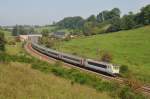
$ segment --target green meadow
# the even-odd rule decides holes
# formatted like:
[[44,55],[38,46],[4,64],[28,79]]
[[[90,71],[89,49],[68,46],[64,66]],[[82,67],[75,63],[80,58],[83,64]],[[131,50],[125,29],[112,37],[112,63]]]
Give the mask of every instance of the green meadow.
[[[99,92],[95,89],[91,87],[84,85],[83,85],[76,83],[72,84],[72,81],[67,79],[62,78],[55,75],[50,72],[46,74],[46,73],[41,72],[32,68],[32,61],[31,63],[25,62],[17,62],[17,58],[14,63],[14,61],[10,62],[7,60],[9,62],[0,62],[0,99],[99,99],[99,97],[103,97],[103,99],[113,99],[105,92]],[[19,56],[23,54],[24,52],[23,48],[21,43],[16,43],[16,45],[10,45],[6,44],[6,53],[10,55]],[[7,36],[9,35],[5,34],[6,37],[9,37]]]
[[118,32],[92,36],[79,38],[68,41],[60,42],[60,44],[59,46],[55,46],[56,49],[61,51],[73,54],[76,54],[83,57],[97,59],[95,60],[100,60],[103,52],[108,52],[112,54],[113,56],[113,58],[112,63],[120,65],[124,65],[128,66],[130,71],[132,72],[133,76],[140,80],[144,82],[150,83],[150,39],[150,26],[140,28],[131,30],[123,31]]

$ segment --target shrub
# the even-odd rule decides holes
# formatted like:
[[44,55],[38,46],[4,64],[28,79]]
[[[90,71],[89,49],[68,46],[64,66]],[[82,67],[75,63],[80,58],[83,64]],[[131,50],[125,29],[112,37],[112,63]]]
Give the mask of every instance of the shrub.
[[141,87],[142,86],[141,83],[142,82],[140,82],[134,78],[132,77],[130,78],[128,78],[128,80],[126,82],[130,88],[135,89],[135,90]]
[[0,31],[0,51],[3,51],[1,52],[5,51],[5,42],[6,44],[4,36],[4,32]]
[[20,38],[18,37],[16,37],[15,40],[17,42],[21,42]]
[[120,90],[118,94],[121,99],[145,99],[145,98],[142,94],[136,93],[132,90],[130,90],[132,89],[128,87],[126,86],[124,87]]
[[124,65],[120,66],[120,72],[123,73],[127,73],[129,71],[128,66]]
[[8,45],[16,45],[16,42],[14,41],[10,41],[9,40]]
[[69,34],[64,40],[64,41],[68,41],[72,39],[71,38]]
[[111,62],[113,58],[112,54],[108,52],[104,52],[102,55],[101,60],[105,62]]
[[58,60],[57,60],[54,65],[55,66],[61,66],[62,64],[62,62]]
[[71,82],[70,82],[72,86],[74,85],[74,81],[72,79]]
[[79,55],[75,52],[73,52],[72,55]]
[[7,61],[6,56],[6,54],[2,52],[0,52],[0,62],[2,63]]

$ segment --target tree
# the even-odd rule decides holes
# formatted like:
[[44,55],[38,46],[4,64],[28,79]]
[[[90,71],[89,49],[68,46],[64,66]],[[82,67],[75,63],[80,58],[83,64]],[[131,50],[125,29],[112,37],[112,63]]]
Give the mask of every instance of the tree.
[[94,35],[99,33],[99,28],[96,26],[95,25],[93,22],[85,22],[84,26],[83,27],[83,31],[84,35],[89,36],[90,35]]
[[18,31],[19,33],[18,28],[18,26],[17,25],[13,27],[12,35],[15,36],[19,35]]
[[122,27],[121,19],[117,17],[113,18],[111,21],[111,25],[107,30],[107,32],[114,32],[119,31],[123,28]]
[[95,15],[90,15],[92,16],[88,17],[86,21],[92,22],[96,22],[96,18]]
[[32,27],[30,28],[29,28],[28,32],[32,34],[36,33],[35,32],[34,28]]
[[109,21],[116,17],[119,18],[120,18],[120,16],[121,12],[119,8],[115,8],[110,11],[106,11],[108,10],[103,11],[97,15],[97,20],[98,22]]
[[48,37],[49,35],[49,30],[47,29],[43,29],[42,32],[42,36],[44,37]]
[[122,19],[122,29],[124,30],[128,30],[134,28],[135,28],[136,25],[135,16],[131,11],[129,14],[130,15],[124,15]]
[[20,26],[17,25],[15,26],[14,27],[12,32],[13,36],[24,35],[28,34],[28,30],[23,27],[25,26],[18,25]]
[[103,11],[102,14],[103,20],[106,21],[110,19],[110,15],[109,11],[105,10],[107,11]]
[[19,26],[19,34],[24,35],[28,34],[27,31],[28,33],[27,29],[24,28],[26,27],[20,26]]
[[102,22],[104,21],[103,13],[99,13],[97,16],[97,22],[101,23]]
[[5,43],[4,34],[1,30],[0,32],[0,51],[5,51]]
[[81,17],[78,16],[74,17],[67,17],[57,23],[57,25],[61,28],[74,29],[82,29],[84,21],[85,20]]
[[119,8],[115,8],[110,11],[111,15],[110,13],[111,18],[118,17],[116,18],[120,18],[120,16],[121,12]]
[[141,10],[140,17],[142,21],[141,22],[145,25],[146,25],[150,24],[150,5],[146,5],[148,6],[142,8]]

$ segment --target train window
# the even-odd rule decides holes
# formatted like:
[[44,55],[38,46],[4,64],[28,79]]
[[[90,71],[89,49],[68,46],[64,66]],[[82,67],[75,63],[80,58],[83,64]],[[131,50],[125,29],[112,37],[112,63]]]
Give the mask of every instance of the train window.
[[107,68],[107,66],[97,63],[93,62],[88,62],[88,64],[99,67],[103,68]]
[[111,69],[111,66],[106,67],[109,69]]
[[117,70],[120,68],[117,66],[112,67]]
[[72,57],[64,56],[62,57],[72,60],[80,62],[79,61],[81,60],[73,58]]
[[59,55],[53,52],[47,51],[51,54],[57,55]]

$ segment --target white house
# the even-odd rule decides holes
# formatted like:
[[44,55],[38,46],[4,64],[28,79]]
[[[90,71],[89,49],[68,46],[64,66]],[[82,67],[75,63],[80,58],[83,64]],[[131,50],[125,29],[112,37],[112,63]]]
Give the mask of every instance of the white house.
[[29,41],[36,42],[37,43],[39,38],[43,36],[40,34],[31,34],[29,35],[19,35],[20,40],[24,42],[25,41]]
[[22,41],[27,41],[28,39],[28,35],[19,35],[19,39]]

